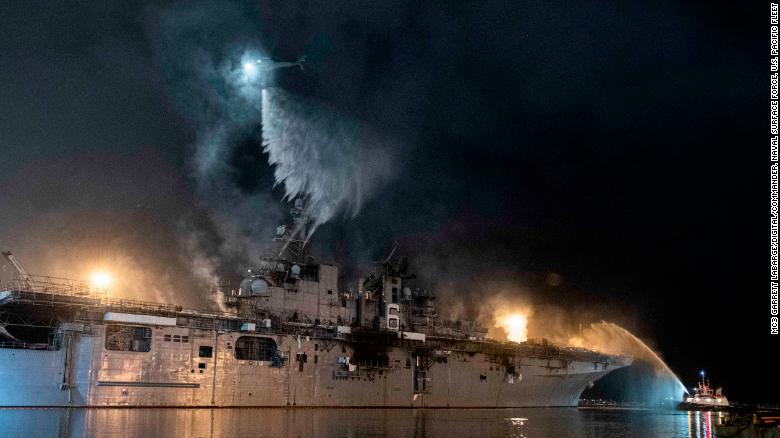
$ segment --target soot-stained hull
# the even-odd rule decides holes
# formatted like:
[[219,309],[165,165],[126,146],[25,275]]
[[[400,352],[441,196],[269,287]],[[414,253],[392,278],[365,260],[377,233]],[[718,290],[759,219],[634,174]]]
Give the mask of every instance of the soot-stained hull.
[[[96,407],[127,406],[230,407],[241,406],[400,407],[508,407],[575,406],[581,393],[587,385],[626,363],[591,362],[507,354],[506,349],[491,350],[501,344],[488,342],[444,342],[437,346],[451,349],[427,348],[437,340],[429,340],[426,345],[370,345],[371,353],[382,350],[382,360],[372,363],[361,350],[367,345],[348,340],[284,334],[254,334],[174,327],[150,326],[152,336],[149,351],[113,351],[106,348],[106,324],[90,326],[82,333],[69,332],[62,337],[58,349],[38,350],[0,347],[0,406],[85,406]],[[242,337],[272,338],[283,361],[237,359],[236,348]],[[344,359],[362,356],[362,362],[346,364]],[[201,347],[211,347],[210,357],[206,355]]]

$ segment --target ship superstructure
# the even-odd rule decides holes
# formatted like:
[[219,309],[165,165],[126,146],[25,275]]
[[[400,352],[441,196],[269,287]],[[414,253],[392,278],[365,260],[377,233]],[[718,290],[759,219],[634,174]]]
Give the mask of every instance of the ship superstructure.
[[12,266],[12,277],[0,283],[0,406],[322,406],[481,407],[576,406],[583,388],[613,370],[631,363],[630,358],[553,345],[546,342],[499,342],[485,338],[486,330],[474,321],[448,321],[438,315],[433,292],[415,286],[407,261],[395,248],[351,289],[339,289],[337,266],[317,263],[308,255],[309,236],[302,202],[294,204],[291,222],[279,228],[272,253],[244,271],[244,277],[236,289],[226,288],[214,295],[227,312],[196,311],[167,304],[113,299],[86,283],[26,275]]
[[710,386],[710,382],[705,376],[705,372],[701,370],[700,375],[701,378],[696,387],[693,395],[687,394],[681,403],[680,408],[686,410],[716,410],[728,408],[730,405],[726,396],[724,395],[721,387],[714,389]]

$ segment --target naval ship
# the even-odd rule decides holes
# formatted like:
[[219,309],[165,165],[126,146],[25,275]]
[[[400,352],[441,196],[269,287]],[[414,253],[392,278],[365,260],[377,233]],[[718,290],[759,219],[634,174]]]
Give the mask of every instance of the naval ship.
[[686,398],[678,405],[681,410],[727,410],[730,406],[728,399],[723,392],[721,386],[714,390],[710,385],[709,380],[705,378],[705,373],[702,369],[700,373],[701,380],[698,383],[693,395],[686,394]]
[[309,238],[303,203],[296,200],[288,223],[276,229],[275,250],[246,270],[237,289],[221,288],[210,293],[222,311],[193,310],[170,304],[115,299],[92,283],[29,275],[11,253],[6,252],[4,270],[13,274],[0,285],[0,406],[9,407],[403,407],[533,407],[576,406],[582,390],[607,373],[630,364],[632,358],[555,345],[544,340],[515,343],[486,339],[487,330],[475,321],[450,321],[439,316],[433,292],[416,286],[406,259],[393,252],[357,281],[355,289],[339,289],[337,266],[317,262],[308,254]]

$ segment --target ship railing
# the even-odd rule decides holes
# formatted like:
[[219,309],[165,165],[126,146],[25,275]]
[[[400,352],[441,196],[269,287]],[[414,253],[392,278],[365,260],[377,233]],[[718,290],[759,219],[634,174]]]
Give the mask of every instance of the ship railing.
[[178,305],[129,299],[111,298],[106,289],[96,287],[89,282],[49,276],[29,275],[27,279],[16,279],[7,283],[0,284],[0,291],[9,292],[6,300],[12,302],[25,302],[37,305],[47,305],[61,304],[82,306],[99,311],[136,312],[169,316],[189,316],[200,318],[231,319],[239,318],[236,314],[227,312],[205,311],[188,310]]
[[102,303],[111,310],[115,310],[125,312],[138,312],[167,315],[176,315],[184,310],[182,306],[175,305],[171,304],[151,302],[139,300],[121,299],[113,299],[105,298]]
[[242,319],[246,319],[234,313],[227,312],[194,310],[185,308],[181,305],[128,299],[104,299],[103,303],[107,310],[126,312],[135,312],[174,317],[181,319],[201,320],[205,319],[238,321]]
[[15,279],[11,281],[5,286],[0,286],[0,289],[4,289],[13,292],[65,296],[72,297],[87,298],[101,300],[107,298],[107,290],[96,286],[92,283],[84,281],[58,277],[35,275],[28,275],[26,279]]

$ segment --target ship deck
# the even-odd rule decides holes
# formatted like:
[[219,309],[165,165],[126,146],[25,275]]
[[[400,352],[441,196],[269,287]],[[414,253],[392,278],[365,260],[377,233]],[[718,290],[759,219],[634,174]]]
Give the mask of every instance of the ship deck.
[[[96,290],[78,282],[64,282],[48,277],[33,277],[34,279],[23,284],[16,283],[0,291],[0,311],[12,319],[15,315],[21,323],[54,327],[62,321],[71,321],[87,324],[102,324],[105,312],[114,312],[149,315],[177,318],[177,326],[209,330],[240,331],[243,322],[259,322],[245,315],[183,308],[172,304],[110,298],[104,291]],[[423,353],[443,349],[471,354],[480,353],[499,356],[518,355],[543,359],[601,363],[605,364],[630,363],[631,359],[624,356],[605,354],[585,349],[548,344],[515,343],[492,340],[476,340],[428,335],[425,343],[398,338],[397,332],[377,331],[364,328],[352,328],[351,333],[338,333],[335,326],[318,325],[312,322],[282,320],[277,317],[272,319],[272,328],[267,328],[258,323],[255,333],[273,335],[296,335],[358,343],[369,343],[407,347]]]

